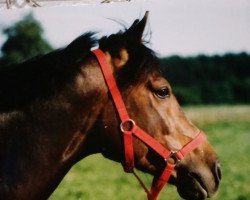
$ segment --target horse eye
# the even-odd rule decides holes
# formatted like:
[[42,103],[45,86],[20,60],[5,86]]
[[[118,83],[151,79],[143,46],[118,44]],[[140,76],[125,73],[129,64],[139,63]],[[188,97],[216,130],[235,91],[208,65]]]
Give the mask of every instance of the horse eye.
[[170,96],[170,92],[168,88],[167,87],[163,87],[165,88],[162,88],[155,90],[155,94],[160,98],[162,99],[166,98]]

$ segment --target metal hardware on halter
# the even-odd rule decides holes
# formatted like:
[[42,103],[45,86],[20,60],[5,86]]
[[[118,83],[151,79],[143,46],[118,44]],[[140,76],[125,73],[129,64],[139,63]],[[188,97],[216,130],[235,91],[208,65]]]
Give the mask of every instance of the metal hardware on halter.
[[177,151],[171,151],[171,152],[170,156],[164,159],[165,162],[168,163],[169,163],[169,159],[172,159],[174,161],[170,163],[174,165],[176,165],[181,161],[177,154]]
[[[121,122],[120,126],[120,130],[124,133],[126,131],[132,131],[133,127],[135,127],[136,124],[134,120],[130,119],[127,120],[123,122]],[[128,130],[126,130],[125,125],[128,124],[129,126]]]

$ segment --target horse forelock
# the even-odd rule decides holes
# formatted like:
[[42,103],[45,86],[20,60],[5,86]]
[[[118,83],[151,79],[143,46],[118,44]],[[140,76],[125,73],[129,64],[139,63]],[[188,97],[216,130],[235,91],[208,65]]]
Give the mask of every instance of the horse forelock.
[[[128,53],[128,57],[129,57],[128,61],[122,69],[118,71],[116,75],[118,84],[122,87],[125,85],[133,84],[137,84],[142,81],[143,81],[147,78],[149,73],[156,71],[160,72],[160,64],[159,59],[154,51],[147,46],[149,42],[143,39],[136,43],[130,40],[126,40],[124,37],[124,32],[119,31],[117,34],[113,34],[108,37],[104,37],[99,40],[99,44],[100,48],[104,51],[108,51],[111,55],[111,56],[115,58],[119,58],[119,54],[121,49],[126,49]],[[146,34],[143,38],[147,38]]]
[[131,54],[130,53],[130,58],[126,65],[117,73],[117,76],[118,84],[122,87],[133,84],[131,85],[139,84],[146,81],[151,73],[156,71],[160,73],[159,63],[159,59],[158,59],[153,51],[144,46],[141,46]]

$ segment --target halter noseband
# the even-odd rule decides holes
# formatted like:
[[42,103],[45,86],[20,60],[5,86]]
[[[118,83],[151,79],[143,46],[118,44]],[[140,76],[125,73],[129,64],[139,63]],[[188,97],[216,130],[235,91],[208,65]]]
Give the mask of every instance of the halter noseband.
[[[168,149],[161,144],[155,139],[148,134],[138,126],[136,125],[135,121],[130,118],[126,108],[120,92],[118,88],[112,72],[111,67],[109,63],[106,58],[105,54],[100,49],[96,49],[92,51],[96,57],[99,63],[104,77],[112,97],[121,121],[120,128],[123,133],[124,143],[125,158],[125,162],[123,166],[125,172],[129,173],[133,173],[147,194],[148,200],[156,200],[159,194],[165,185],[168,181],[172,172],[179,161],[196,148],[203,142],[205,137],[200,130],[195,138],[188,143],[181,149],[177,151],[172,151]],[[135,174],[134,169],[134,159],[133,144],[132,139],[133,135],[137,137],[151,148],[161,156],[166,162],[166,166],[163,171],[159,178],[154,177],[151,188],[149,191],[139,177]],[[174,162],[167,162],[171,157]]]

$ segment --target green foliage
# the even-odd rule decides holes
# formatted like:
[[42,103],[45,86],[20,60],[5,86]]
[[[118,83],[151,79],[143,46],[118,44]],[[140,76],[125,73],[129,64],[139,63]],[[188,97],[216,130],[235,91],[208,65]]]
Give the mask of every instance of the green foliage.
[[175,56],[161,59],[163,73],[170,81],[178,99],[183,104],[199,104],[206,103],[204,104],[245,103],[250,103],[250,55],[243,53],[238,54],[227,54],[223,56],[206,56],[202,55],[195,57],[186,57],[186,58]]
[[222,163],[223,175],[220,191],[216,199],[233,199],[231,200],[240,199],[250,199],[249,178],[250,171],[249,166],[250,163],[247,155],[250,150],[250,136],[248,132],[250,128],[249,122],[238,122],[236,123],[232,122],[230,123],[216,123],[212,125],[204,125],[203,128],[209,134],[211,143],[215,146],[218,153],[220,157],[221,165]]
[[[218,193],[212,200],[245,200],[250,199],[250,190],[249,186],[250,174],[250,162],[249,158],[250,146],[250,134],[249,136],[250,122],[249,114],[250,112],[250,106],[204,106],[196,107],[192,106],[184,109],[187,116],[196,124],[205,131],[209,140],[220,158],[222,169],[222,181]],[[129,199],[134,200],[142,200],[147,198],[143,190],[132,175],[124,173],[120,164],[106,159],[99,155],[94,155],[83,160],[73,167],[64,179],[58,188],[50,198],[50,200],[64,199],[71,200],[125,200]],[[175,187],[170,185],[166,185],[158,200],[177,200],[181,199],[178,194]],[[140,175],[149,187],[152,177],[141,173]]]
[[17,63],[33,57],[39,54],[45,53],[52,50],[52,48],[48,42],[42,37],[43,30],[39,22],[35,20],[32,14],[28,14],[28,15],[24,17],[21,21],[19,21],[13,25],[4,29],[3,32],[7,37],[7,39],[3,45],[1,49],[2,53],[1,64],[6,65],[13,63]]
[[[173,86],[175,95],[177,99],[178,99],[180,104],[201,104],[202,102],[201,95],[201,91],[199,87],[193,86],[182,87],[180,86]],[[189,95],[192,94],[194,95]]]

